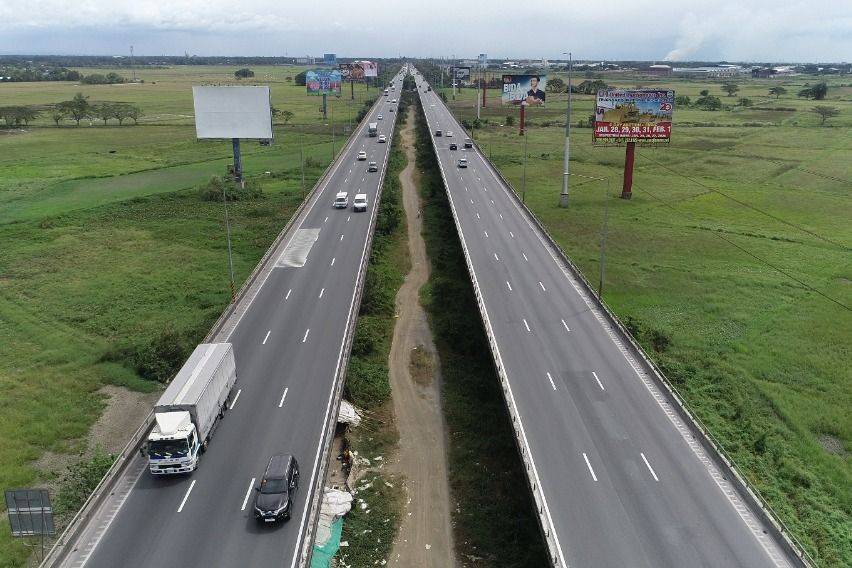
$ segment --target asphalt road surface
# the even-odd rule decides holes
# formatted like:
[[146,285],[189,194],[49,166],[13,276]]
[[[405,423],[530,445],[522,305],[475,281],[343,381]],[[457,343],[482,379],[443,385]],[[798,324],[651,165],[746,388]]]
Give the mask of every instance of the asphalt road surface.
[[[742,500],[720,476],[650,379],[629,359],[594,305],[547,247],[543,239],[476,149],[463,150],[465,133],[435,92],[426,90],[426,83],[418,76],[418,89],[432,134],[440,128],[444,136],[434,138],[456,212],[496,340],[500,361],[505,368],[534,464],[530,474],[541,488],[554,531],[559,566],[656,568],[789,566],[789,560]],[[470,160],[467,168],[457,167],[461,156]],[[458,143],[458,151],[448,150],[451,142]]]
[[[367,172],[368,161],[378,161],[380,171],[386,166],[388,145],[366,135],[366,124],[378,121],[380,133],[392,138],[397,104],[391,103],[394,93],[377,104],[353,136],[354,144],[334,162],[333,171],[298,229],[320,229],[303,266],[274,268],[227,339],[234,345],[238,376],[238,397],[218,427],[196,471],[186,476],[155,478],[146,471],[137,472],[128,496],[116,513],[99,515],[90,523],[103,527],[84,540],[65,565],[111,568],[127,567],[295,566],[306,524],[306,502],[320,459],[320,442],[328,414],[350,309],[354,300],[357,272],[363,255],[381,172]],[[272,453],[293,453],[300,462],[301,478],[291,522],[267,526],[256,523],[252,510],[255,487]],[[369,202],[367,213],[354,213],[351,206],[355,193],[367,193]],[[336,192],[349,191],[348,209],[331,208]],[[356,161],[359,150],[367,151],[367,161]]]

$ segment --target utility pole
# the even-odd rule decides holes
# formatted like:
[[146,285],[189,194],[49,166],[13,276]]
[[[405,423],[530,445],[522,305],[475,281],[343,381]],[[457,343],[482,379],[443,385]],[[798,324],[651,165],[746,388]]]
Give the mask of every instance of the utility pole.
[[302,197],[304,201],[305,195],[305,181],[304,158],[303,140],[304,136],[303,133],[300,133],[300,156],[301,178],[301,183]]
[[332,143],[331,150],[332,148],[331,158],[332,163],[335,158],[335,134],[333,104],[330,105],[331,111],[331,125],[332,139]]
[[[227,182],[223,186],[223,201],[226,225],[226,229],[228,252],[228,260],[230,280],[231,299],[232,303],[235,302],[236,296],[236,292],[232,256],[232,251],[229,216],[227,205],[227,197],[226,192]],[[238,139],[234,139],[234,144],[238,145]]]
[[480,83],[482,80],[484,71],[480,65],[480,76],[477,81],[477,92],[476,96],[477,102],[477,119],[480,119],[480,99],[479,95],[480,89]]
[[526,186],[526,173],[528,152],[527,149],[528,134],[526,129],[523,134],[524,138],[524,157],[523,161],[522,192],[522,202],[526,203],[525,202]]
[[136,83],[137,80],[136,75],[134,64],[134,48],[131,44],[130,49],[130,63],[132,70],[132,83]]
[[572,53],[568,52],[569,59],[568,82],[568,90],[566,118],[565,140],[564,151],[564,167],[562,189],[560,196],[560,207],[567,208],[569,203],[569,179],[570,135],[571,113],[572,91],[571,83],[572,61]]

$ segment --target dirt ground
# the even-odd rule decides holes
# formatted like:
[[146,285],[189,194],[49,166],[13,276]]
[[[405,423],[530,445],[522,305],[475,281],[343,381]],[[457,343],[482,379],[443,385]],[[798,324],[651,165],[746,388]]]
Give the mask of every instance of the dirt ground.
[[[400,134],[409,164],[400,174],[403,190],[403,201],[408,223],[408,242],[411,260],[411,269],[396,297],[397,319],[389,358],[390,378],[395,416],[400,438],[396,468],[405,478],[406,503],[401,525],[389,561],[389,565],[444,568],[456,565],[453,544],[448,481],[445,432],[440,397],[440,367],[425,312],[419,302],[419,290],[428,278],[428,261],[421,233],[420,202],[414,179],[415,163],[413,120],[409,119]],[[412,369],[417,376],[412,378]]]

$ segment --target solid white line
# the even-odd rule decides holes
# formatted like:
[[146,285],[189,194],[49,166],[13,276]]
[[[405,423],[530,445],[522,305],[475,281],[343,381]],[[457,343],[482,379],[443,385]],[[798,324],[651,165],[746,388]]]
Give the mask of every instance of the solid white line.
[[310,331],[310,329],[308,328],[303,338],[302,343],[305,343]]
[[605,389],[602,383],[595,372],[593,371],[592,373],[594,377],[599,385],[601,389],[605,391]]
[[562,324],[568,333],[569,332],[571,331],[567,324],[566,323],[564,319],[561,320]]
[[531,330],[526,319],[523,319],[523,322],[528,332],[531,332]]
[[333,258],[331,262],[331,266],[333,266],[335,263],[336,258]]
[[645,464],[653,477],[655,481],[659,481],[658,477],[644,454],[640,452],[640,456],[641,456]]
[[510,281],[506,281],[507,286],[510,292],[511,290],[512,292],[512,288],[509,282]]
[[593,469],[587,456],[585,452],[581,455],[583,455],[584,459],[589,470],[594,481],[597,482],[598,480]]
[[540,280],[538,283],[542,290],[545,291],[546,291],[545,287],[544,286]]
[[496,261],[499,261],[499,257],[498,257],[497,253],[494,253],[494,257]]
[[322,288],[320,294],[319,293],[319,298],[323,298],[322,297],[324,293],[324,288]]
[[190,494],[192,491],[195,485],[197,480],[193,480],[190,485],[178,509],[177,510],[178,513],[182,512],[184,506],[188,499]]
[[288,388],[285,388],[283,394],[279,403],[278,407],[281,408],[283,405],[288,392]]
[[556,390],[556,386],[550,373],[548,372],[547,371],[547,376],[552,386],[553,390]]
[[528,262],[528,259],[526,255],[522,251],[522,253],[524,260]]
[[233,409],[241,393],[241,389],[238,389],[238,390],[229,408],[229,409]]
[[289,289],[284,299],[287,300],[289,297],[292,291],[292,289]]
[[269,330],[266,335],[262,343],[264,345],[265,345],[271,333],[271,330]]
[[249,485],[243,502],[241,507],[241,511],[244,511],[247,505],[249,498],[254,487],[255,482],[256,478],[252,478]]
[[511,237],[511,238],[515,238],[515,237],[512,231],[509,231],[509,233]]

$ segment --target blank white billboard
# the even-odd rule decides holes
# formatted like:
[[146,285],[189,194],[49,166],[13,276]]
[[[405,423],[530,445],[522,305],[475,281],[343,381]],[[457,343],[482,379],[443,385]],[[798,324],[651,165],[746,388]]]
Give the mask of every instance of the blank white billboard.
[[193,86],[193,96],[197,139],[228,139],[235,138],[258,139],[272,139],[272,117],[270,105],[270,91],[268,86]]

